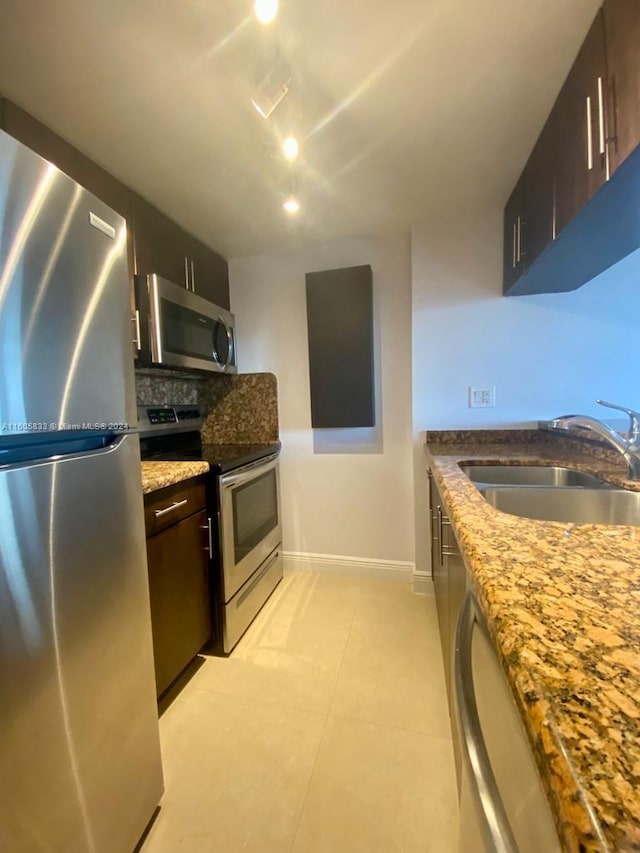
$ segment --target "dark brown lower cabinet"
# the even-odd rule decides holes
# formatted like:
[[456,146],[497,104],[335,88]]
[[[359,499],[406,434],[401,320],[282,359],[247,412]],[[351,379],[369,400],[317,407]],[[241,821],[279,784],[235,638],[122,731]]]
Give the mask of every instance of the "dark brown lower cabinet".
[[207,642],[211,634],[209,587],[209,560],[207,547],[207,513],[202,510],[168,527],[147,539],[147,548],[153,641],[157,694],[161,695]]

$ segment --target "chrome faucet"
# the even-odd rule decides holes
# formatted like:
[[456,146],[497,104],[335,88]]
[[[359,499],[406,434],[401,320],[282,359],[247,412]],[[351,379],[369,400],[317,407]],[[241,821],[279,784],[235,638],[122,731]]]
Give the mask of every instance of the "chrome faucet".
[[626,439],[606,424],[594,417],[582,415],[566,415],[552,420],[548,425],[554,428],[567,429],[578,428],[593,432],[606,441],[622,454],[628,466],[629,480],[640,480],[640,413],[622,406],[599,400],[595,400],[599,405],[622,412],[628,415],[630,419],[630,425],[628,435]]

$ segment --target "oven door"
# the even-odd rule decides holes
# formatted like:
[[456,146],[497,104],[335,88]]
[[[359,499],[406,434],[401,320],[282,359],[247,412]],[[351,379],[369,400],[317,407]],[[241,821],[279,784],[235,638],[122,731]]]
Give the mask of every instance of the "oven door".
[[147,281],[150,320],[151,358],[152,364],[183,368],[192,368],[217,372],[237,373],[236,359],[234,315],[193,293],[155,275],[150,275]]
[[224,599],[227,603],[243,584],[281,542],[281,533],[279,499],[279,473],[277,456],[273,455],[219,477],[220,525]]

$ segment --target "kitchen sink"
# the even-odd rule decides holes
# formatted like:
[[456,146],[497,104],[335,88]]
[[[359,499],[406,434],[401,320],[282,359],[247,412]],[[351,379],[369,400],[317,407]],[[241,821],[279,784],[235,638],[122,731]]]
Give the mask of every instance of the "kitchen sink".
[[640,492],[633,492],[615,488],[607,489],[542,487],[534,488],[511,486],[489,486],[484,487],[480,486],[479,491],[491,506],[503,512],[531,519],[576,523],[618,524],[640,526]]
[[614,487],[602,480],[590,474],[564,467],[554,466],[474,465],[463,468],[469,478],[474,484],[479,484],[548,487],[572,487],[598,489],[610,489]]

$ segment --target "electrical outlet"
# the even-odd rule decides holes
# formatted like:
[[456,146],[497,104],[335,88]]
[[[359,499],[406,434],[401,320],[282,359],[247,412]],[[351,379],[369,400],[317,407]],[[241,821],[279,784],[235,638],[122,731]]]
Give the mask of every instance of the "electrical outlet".
[[476,386],[469,386],[469,408],[495,408],[495,386],[478,387]]

